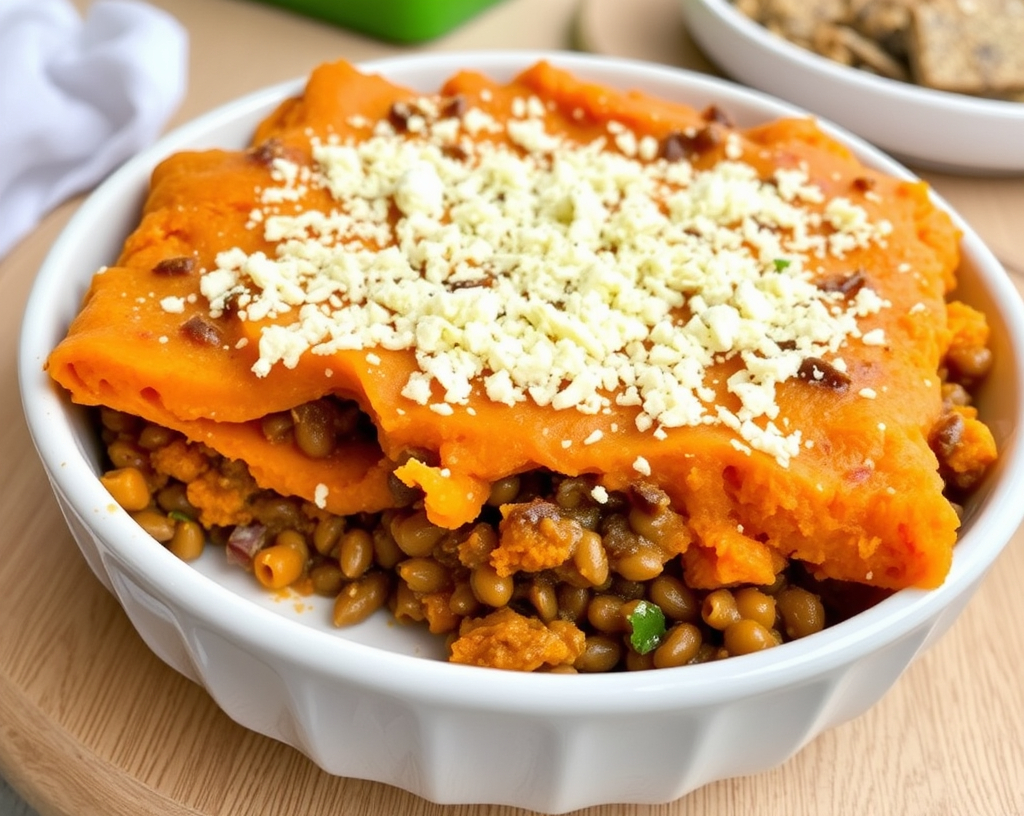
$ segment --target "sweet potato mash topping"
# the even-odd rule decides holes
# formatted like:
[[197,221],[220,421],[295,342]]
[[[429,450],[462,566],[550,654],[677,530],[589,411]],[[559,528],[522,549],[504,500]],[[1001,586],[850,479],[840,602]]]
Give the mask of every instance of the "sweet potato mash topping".
[[[474,393],[508,406],[531,399],[537,406],[595,414],[614,405],[639,407],[633,421],[641,431],[707,424],[727,424],[748,445],[785,463],[800,451],[801,429],[777,427],[776,385],[794,376],[807,358],[837,354],[850,340],[883,344],[882,328],[863,334],[858,320],[888,305],[867,285],[850,298],[814,283],[817,260],[884,244],[892,225],[843,195],[827,195],[802,167],[779,168],[767,179],[743,159],[744,147],[737,134],[728,134],[725,159],[702,169],[683,158],[668,160],[658,139],[610,119],[596,135],[570,139],[537,95],[513,98],[511,117],[501,119],[465,102],[457,107],[422,97],[407,105],[405,118],[354,122],[354,134],[312,139],[312,167],[275,157],[272,164],[275,186],[264,188],[250,221],[276,249],[273,254],[230,249],[217,255],[215,268],[202,274],[200,288],[216,318],[231,304],[239,319],[259,325],[259,355],[252,372],[264,378],[276,364],[294,368],[306,352],[327,357],[341,350],[414,350],[418,369],[405,380],[402,396],[444,415],[473,403]],[[740,401],[737,411],[720,404],[709,380],[716,364],[733,358],[742,362],[724,385]],[[330,208],[282,212],[281,202],[299,201],[311,187],[328,190]]]
[[[956,484],[979,479],[995,449],[984,423],[943,403],[943,367],[972,357],[975,344],[953,354],[945,294],[955,285],[959,236],[949,217],[934,206],[923,183],[892,179],[867,167],[809,120],[783,120],[737,130],[709,111],[586,83],[542,62],[504,85],[473,73],[458,74],[433,95],[417,93],[338,63],[317,68],[300,97],[285,102],[258,127],[250,150],[181,153],[156,168],[142,220],[114,265],[95,276],[82,311],[49,361],[50,372],[79,402],[110,407],[180,433],[207,454],[242,461],[259,489],[302,498],[320,514],[351,515],[412,507],[438,529],[461,530],[478,521],[501,480],[533,472],[587,477],[590,503],[615,505],[641,481],[670,505],[672,524],[643,533],[663,540],[650,558],[632,542],[604,558],[639,576],[679,555],[689,587],[769,583],[793,559],[816,575],[890,587],[937,585],[947,572],[958,525],[930,438]],[[551,519],[499,547],[502,574],[588,553],[594,536],[563,536],[571,526]],[[985,318],[967,307],[952,307],[961,335],[981,336]]]

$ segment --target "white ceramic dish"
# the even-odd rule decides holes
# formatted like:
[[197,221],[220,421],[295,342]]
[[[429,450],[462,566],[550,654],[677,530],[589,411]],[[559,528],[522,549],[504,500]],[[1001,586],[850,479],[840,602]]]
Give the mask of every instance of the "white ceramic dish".
[[740,13],[729,0],[680,0],[689,32],[704,52],[732,78],[797,105],[839,124],[911,165],[968,174],[1024,173],[1024,103],[983,99],[927,89],[878,76],[834,62],[788,42]]
[[[74,537],[97,576],[115,594],[148,646],[170,666],[204,686],[227,714],[247,727],[293,745],[330,773],[387,782],[442,803],[505,803],[546,812],[562,812],[600,803],[665,803],[713,780],[760,771],[778,765],[823,730],[861,714],[884,694],[921,649],[944,632],[962,609],[1024,513],[1008,477],[1024,468],[1024,449],[1015,429],[1024,408],[1024,308],[993,257],[965,224],[962,296],[987,311],[993,324],[998,388],[984,391],[980,401],[1004,454],[998,466],[969,506],[966,525],[948,581],[934,592],[903,591],[855,618],[799,642],[722,662],[653,672],[591,676],[530,675],[454,665],[434,659],[436,646],[412,628],[393,626],[384,614],[350,630],[334,630],[312,602],[275,600],[244,574],[211,557],[188,566],[146,536],[112,501],[98,481],[99,445],[86,419],[46,377],[42,363],[73,317],[93,271],[114,257],[126,232],[134,225],[151,168],[162,156],[188,147],[242,146],[258,120],[300,85],[291,82],[237,101],[180,129],[121,169],[85,202],[54,246],[38,276],[25,315],[20,352],[20,382],[31,433]],[[706,106],[713,101],[743,125],[795,112],[791,107],[731,84],[662,67],[581,55],[547,55],[583,77]],[[365,66],[427,91],[458,68],[471,66],[505,79],[541,54],[492,52],[395,58]],[[907,172],[861,141],[850,142],[866,162],[895,174]]]

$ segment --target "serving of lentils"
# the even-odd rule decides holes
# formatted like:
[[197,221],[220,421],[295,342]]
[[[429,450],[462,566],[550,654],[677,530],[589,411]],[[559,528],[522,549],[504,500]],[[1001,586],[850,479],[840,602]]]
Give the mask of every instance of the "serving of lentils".
[[[228,459],[179,433],[121,412],[100,408],[99,423],[110,467],[100,479],[115,500],[154,538],[183,560],[197,559],[209,545],[223,548],[229,561],[251,571],[265,588],[333,598],[333,623],[340,627],[358,624],[385,606],[399,623],[418,624],[453,643],[469,624],[499,610],[509,610],[557,633],[573,626],[584,634],[584,647],[572,663],[539,666],[550,671],[577,673],[675,667],[758,651],[813,634],[878,602],[889,592],[864,585],[817,580],[795,561],[770,585],[697,590],[687,585],[671,538],[684,523],[661,488],[639,480],[622,492],[603,491],[592,476],[569,477],[537,469],[493,482],[487,503],[476,522],[452,531],[430,523],[423,509],[420,493],[391,478],[392,510],[339,517],[321,509],[314,503],[259,488],[244,462]],[[944,410],[929,437],[954,506],[984,474],[946,466],[964,452],[962,409],[972,403],[972,392],[991,367],[991,352],[983,347],[953,347],[940,369]],[[263,419],[260,430],[269,442],[294,445],[311,460],[329,456],[346,443],[374,441],[374,426],[354,401],[324,398]],[[532,547],[559,547],[567,556],[558,566],[530,565]],[[500,543],[521,554],[514,570],[495,567],[493,556]],[[408,455],[434,465],[430,451],[409,451]]]

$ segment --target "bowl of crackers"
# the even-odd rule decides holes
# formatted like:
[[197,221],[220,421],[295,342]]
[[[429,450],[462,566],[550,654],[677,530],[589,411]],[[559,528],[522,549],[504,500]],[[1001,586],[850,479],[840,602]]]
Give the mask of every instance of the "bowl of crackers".
[[1024,5],[1014,0],[986,0],[972,3],[877,0],[850,2],[773,3],[756,0],[682,0],[683,13],[690,32],[701,49],[732,78],[795,103],[846,128],[912,166],[966,174],[1020,173],[1024,168],[1024,63],[1017,44],[1024,38]]

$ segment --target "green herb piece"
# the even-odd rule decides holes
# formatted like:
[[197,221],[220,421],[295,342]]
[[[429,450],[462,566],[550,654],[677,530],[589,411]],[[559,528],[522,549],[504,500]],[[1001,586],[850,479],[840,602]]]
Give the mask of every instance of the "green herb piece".
[[777,271],[782,271],[791,265],[792,261],[788,259],[778,258],[780,259],[774,259],[773,263]]
[[640,654],[646,654],[658,647],[666,631],[666,622],[664,614],[659,606],[650,602],[641,600],[637,604],[634,610],[627,618],[632,629],[630,637],[630,642],[634,650]]
[[178,522],[183,522],[192,521],[191,517],[183,512],[174,510],[168,513],[168,517],[172,520]]

